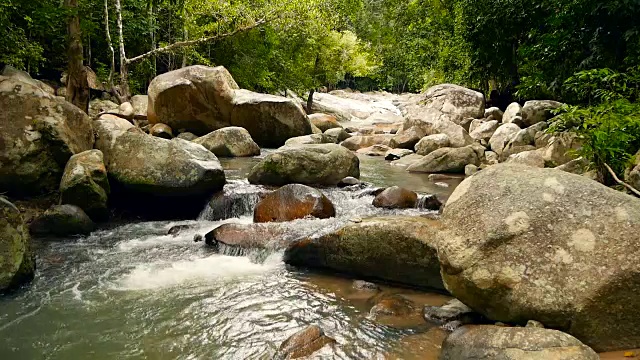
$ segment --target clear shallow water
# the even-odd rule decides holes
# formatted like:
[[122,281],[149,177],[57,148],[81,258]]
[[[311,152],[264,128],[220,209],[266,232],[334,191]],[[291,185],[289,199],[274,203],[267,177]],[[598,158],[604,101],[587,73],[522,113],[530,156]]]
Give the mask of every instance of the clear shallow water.
[[[421,322],[377,322],[369,319],[367,299],[351,288],[351,280],[286,268],[278,252],[257,263],[249,257],[233,257],[216,254],[192,240],[195,234],[202,234],[226,222],[251,223],[251,215],[247,213],[225,221],[150,222],[124,225],[96,232],[88,237],[56,242],[40,242],[37,247],[38,269],[35,281],[22,292],[0,299],[0,359],[270,359],[282,341],[308,324],[320,324],[339,344],[339,357],[346,358],[434,358],[440,334]],[[416,209],[390,212],[372,208],[372,196],[357,197],[349,191],[324,190],[337,207],[338,218],[326,220],[298,220],[290,224],[291,230],[310,235],[319,234],[340,226],[351,218],[391,214],[418,215],[424,213]],[[378,179],[376,185],[395,185],[384,171],[383,161],[372,167],[363,161],[363,175]],[[254,159],[224,161],[230,179],[242,179]],[[399,292],[415,297],[416,302],[435,304],[446,302],[446,297],[388,288],[389,292]],[[192,228],[175,237],[165,234],[176,224],[191,224]],[[252,187],[242,180],[234,180],[228,186],[234,191],[253,191]]]

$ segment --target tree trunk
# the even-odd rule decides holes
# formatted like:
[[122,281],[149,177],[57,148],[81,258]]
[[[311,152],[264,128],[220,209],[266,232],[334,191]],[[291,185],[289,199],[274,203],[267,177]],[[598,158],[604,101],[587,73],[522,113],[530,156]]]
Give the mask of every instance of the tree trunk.
[[313,102],[313,98],[315,91],[315,89],[311,89],[308,97],[306,109],[307,110],[307,114],[310,115],[313,113],[312,108]]
[[78,0],[65,0],[64,5],[71,13],[68,22],[68,67],[67,90],[67,100],[88,114],[90,95],[90,91],[87,78],[87,72],[83,62],[83,49],[80,25],[80,21],[78,11]]
[[130,92],[128,80],[128,61],[126,57],[124,39],[123,32],[122,15],[121,0],[115,0],[117,21],[119,44],[120,66],[120,78],[121,96],[123,101],[128,101],[130,97]]
[[[149,0],[148,6],[149,28],[150,33],[151,51],[155,50],[157,47],[155,30],[156,22],[153,4],[153,0]],[[151,59],[152,69],[152,77],[155,77],[157,73],[157,58],[154,54]]]
[[104,0],[104,8],[105,30],[107,43],[110,56],[110,70],[109,74],[108,81],[109,88],[113,95],[117,97],[119,102],[121,103],[123,102],[121,97],[114,85],[115,63],[115,52],[113,47],[112,40],[110,32],[109,17],[109,0]]

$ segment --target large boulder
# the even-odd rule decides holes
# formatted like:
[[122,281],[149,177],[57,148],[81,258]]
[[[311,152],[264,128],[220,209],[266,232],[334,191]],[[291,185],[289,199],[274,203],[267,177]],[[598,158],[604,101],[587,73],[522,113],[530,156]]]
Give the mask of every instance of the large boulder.
[[227,223],[220,226],[207,233],[204,238],[207,245],[220,249],[221,245],[233,249],[241,251],[246,250],[283,250],[292,241],[289,236],[293,236],[284,224],[272,222],[273,223],[257,223],[245,224]]
[[551,119],[553,116],[552,111],[559,108],[564,105],[560,102],[548,100],[533,100],[531,101],[527,101],[522,108],[522,118],[523,124],[527,127]]
[[0,197],[0,293],[17,287],[33,279],[36,264],[34,256],[31,249],[30,238],[27,227],[24,223],[20,211],[2,197]]
[[323,133],[330,129],[338,128],[341,129],[344,127],[337,121],[336,116],[324,114],[310,114],[309,117],[310,122],[315,126],[320,129]]
[[492,120],[483,123],[477,126],[469,135],[475,140],[482,141],[489,141],[498,128],[500,123],[496,120]]
[[481,162],[481,159],[478,155],[477,151],[471,146],[460,148],[441,148],[430,153],[406,169],[410,172],[431,173],[464,173],[466,166],[470,164],[479,166]]
[[343,128],[333,128],[335,129],[330,129],[324,132],[324,141],[327,143],[335,143],[337,144],[341,142],[346,140],[352,136],[346,132]]
[[228,126],[238,126],[247,129],[254,140],[262,146],[273,147],[282,146],[287,138],[311,134],[311,125],[302,107],[296,100],[278,96],[256,93],[240,89],[227,70],[223,67],[190,66],[160,75],[153,80],[149,86],[149,102],[148,115],[150,124],[164,123],[177,130],[185,130],[202,135]]
[[519,126],[523,126],[522,117],[522,107],[519,103],[515,102],[509,105],[506,109],[503,115],[502,119],[502,123],[513,123]]
[[416,207],[418,200],[418,195],[412,191],[398,186],[394,186],[386,189],[376,196],[373,201],[373,206],[381,208],[393,209],[414,208]]
[[239,88],[229,72],[223,67],[190,66],[162,74],[153,79],[148,88],[148,119],[151,124],[164,123],[175,129],[184,129],[201,135],[230,125],[229,121],[233,107],[232,102],[235,92]]
[[309,145],[292,148],[284,148],[264,158],[252,169],[248,177],[249,183],[278,186],[294,183],[313,185],[335,185],[348,176],[359,178],[360,174],[358,157],[347,149],[337,144],[321,144],[319,145]]
[[417,287],[442,289],[435,239],[440,226],[437,221],[416,217],[366,218],[359,223],[350,224],[336,231],[316,239],[303,239],[290,244],[285,253],[285,262],[292,265],[314,268],[327,269],[360,277],[374,278]]
[[427,155],[432,152],[438,149],[448,147],[450,146],[450,140],[448,136],[444,134],[436,134],[434,135],[430,135],[423,138],[415,145],[415,150],[416,154],[423,155]]
[[356,151],[360,149],[370,147],[374,145],[382,145],[389,146],[391,141],[394,136],[393,134],[378,134],[376,135],[362,135],[352,136],[341,142],[340,145],[352,151]]
[[193,140],[194,143],[202,145],[217,156],[222,157],[248,157],[260,155],[260,148],[253,140],[250,134],[246,129],[239,127],[227,127],[212,132],[200,138]]
[[435,109],[451,116],[451,121],[457,124],[462,123],[465,118],[483,118],[485,110],[485,100],[483,94],[457,85],[449,84],[442,84],[431,87],[424,93],[424,100],[421,102],[426,106]]
[[133,115],[137,117],[146,118],[148,113],[148,107],[149,99],[148,95],[135,95],[131,97],[130,102],[132,106],[133,110]]
[[315,134],[295,137],[288,139],[285,143],[285,147],[293,147],[315,144],[332,143],[336,143],[333,141],[328,141],[333,139],[327,139],[324,134],[320,133],[321,134]]
[[582,147],[582,142],[576,133],[559,133],[550,138],[543,151],[543,156],[546,163],[551,167],[559,166],[565,164],[578,157],[576,151]]
[[108,215],[108,209],[107,205],[110,188],[103,156],[101,150],[89,150],[72,156],[66,166],[64,172],[60,185],[61,203],[75,205],[79,207],[95,220],[100,220],[105,219]]
[[35,235],[42,236],[56,236],[60,237],[76,235],[86,235],[92,232],[95,228],[95,224],[82,209],[74,205],[67,205],[55,205],[46,210],[43,214],[36,218],[30,225],[30,232]]
[[598,360],[599,356],[590,348],[568,334],[555,330],[531,327],[503,327],[488,325],[465,326],[458,329],[447,337],[443,344],[439,360],[483,360],[488,359],[499,360]]
[[454,122],[452,116],[431,108],[427,108],[422,111],[407,116],[402,128],[398,133],[399,135],[406,131],[415,127],[419,132],[425,136],[437,134],[444,134],[449,137],[450,147],[463,147],[471,144],[475,141],[470,136],[467,130],[460,125]]
[[224,172],[216,156],[201,145],[177,138],[169,140],[151,136],[138,131],[134,128],[127,128],[126,124],[113,119],[96,121],[99,136],[104,134],[96,144],[97,148],[103,152],[112,190],[112,198],[116,206],[141,215],[157,218],[196,216],[204,205],[207,196],[221,190],[226,182]]
[[93,118],[101,113],[108,112],[119,113],[119,105],[110,100],[96,99],[92,99],[89,104],[89,110],[88,114]]
[[265,196],[256,206],[254,210],[254,222],[258,223],[273,222],[285,222],[308,217],[313,217],[322,219],[334,217],[336,213],[333,205],[329,199],[320,191],[311,187],[299,184],[286,185],[275,191]]
[[635,160],[629,167],[625,173],[625,181],[627,182],[636,189],[640,189],[640,150],[635,156]]
[[636,314],[640,304],[640,271],[638,237],[640,230],[640,200],[606,187],[585,177],[553,169],[542,169],[512,164],[500,164],[488,168],[462,182],[448,200],[442,216],[447,231],[440,232],[439,252],[443,277],[447,288],[455,297],[492,320],[525,324],[531,318],[548,326],[568,332],[598,351],[634,348],[640,347],[640,321]]
[[50,193],[58,189],[64,168],[69,158],[73,155],[93,148],[94,138],[91,119],[74,105],[47,93],[35,86],[12,79],[0,76],[0,149],[0,189],[14,196],[29,196]]
[[26,72],[15,68],[7,64],[0,75],[5,76],[3,77],[11,78],[17,81],[29,84],[40,89],[46,93],[50,95],[55,95],[55,90],[49,85],[39,80],[34,79]]
[[277,147],[283,145],[288,138],[312,134],[311,124],[302,106],[292,99],[272,95],[256,93],[245,90],[236,90],[232,102],[233,108],[230,121],[231,125],[246,128],[256,142],[265,147]]
[[492,151],[498,154],[498,156],[501,156],[505,148],[516,134],[521,131],[520,127],[512,123],[508,123],[500,126],[494,133],[491,137],[489,141],[490,146]]

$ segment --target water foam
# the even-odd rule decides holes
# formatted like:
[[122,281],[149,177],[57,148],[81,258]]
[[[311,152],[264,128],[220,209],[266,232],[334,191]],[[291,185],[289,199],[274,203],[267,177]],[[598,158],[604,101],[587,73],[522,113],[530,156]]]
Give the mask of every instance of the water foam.
[[277,254],[268,258],[265,262],[260,264],[251,262],[249,258],[214,255],[209,257],[184,260],[169,263],[165,262],[147,263],[136,266],[133,270],[116,281],[115,290],[151,290],[182,286],[186,284],[197,284],[229,281],[248,276],[261,275],[275,271],[282,267],[281,255]]

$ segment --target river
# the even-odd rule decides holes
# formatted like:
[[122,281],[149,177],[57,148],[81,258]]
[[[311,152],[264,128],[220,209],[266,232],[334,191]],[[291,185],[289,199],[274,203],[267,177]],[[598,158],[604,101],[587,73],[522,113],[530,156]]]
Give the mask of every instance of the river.
[[[225,222],[251,222],[251,211],[238,211],[233,218],[220,221],[208,221],[206,208],[198,220],[111,224],[89,236],[52,241],[36,240],[38,270],[34,282],[22,291],[0,299],[0,359],[271,359],[282,341],[306,325],[319,323],[339,344],[338,357],[346,359],[401,358],[436,359],[444,333],[419,319],[372,320],[367,314],[371,306],[366,297],[351,288],[352,280],[288,267],[281,261],[282,253],[254,254],[238,257],[214,253],[202,244],[193,242],[193,235],[205,233]],[[371,206],[372,196],[357,197],[351,192],[334,189],[322,189],[336,206],[337,218],[325,220],[299,220],[290,224],[292,231],[319,232],[338,227],[355,217],[396,214],[420,215],[422,210],[384,211]],[[411,174],[378,158],[361,157],[362,179],[377,186],[399,185],[421,193],[434,193],[444,201],[460,180],[450,180],[447,187],[436,185],[424,175]],[[229,183],[227,190],[251,192],[258,189],[246,183],[246,173],[258,159],[223,159]],[[384,292],[404,294],[419,304],[439,305],[449,300],[446,296],[383,286]],[[175,237],[166,234],[172,226],[186,224],[193,226]]]

